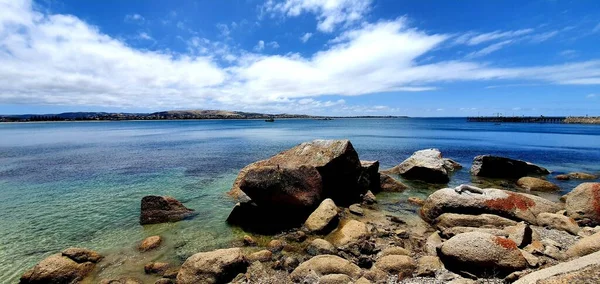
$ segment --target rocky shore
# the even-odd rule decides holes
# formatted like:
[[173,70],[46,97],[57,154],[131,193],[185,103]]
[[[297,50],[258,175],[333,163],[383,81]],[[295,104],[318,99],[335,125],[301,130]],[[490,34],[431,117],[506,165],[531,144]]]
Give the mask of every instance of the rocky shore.
[[[475,156],[470,171],[474,180],[490,180],[492,184],[508,184],[506,188],[482,188],[471,184],[445,189],[454,172],[461,169],[462,165],[446,157],[437,149],[419,150],[392,169],[380,170],[378,161],[362,161],[349,140],[317,140],[301,144],[267,159],[250,164],[241,170],[228,195],[237,201],[229,216],[222,216],[230,225],[241,228],[247,234],[228,248],[198,252],[179,262],[161,262],[149,261],[139,267],[148,277],[141,279],[126,274],[97,280],[101,283],[356,283],[595,283],[600,281],[600,183],[594,182],[599,177],[588,173],[569,173],[549,180],[549,170],[529,162],[489,155]],[[82,248],[69,248],[43,260],[21,277],[21,283],[93,283],[98,272],[110,264],[110,257]],[[170,222],[202,217],[172,197],[148,196],[141,200],[140,225]],[[439,188],[425,199],[412,196],[406,201],[418,211],[418,217],[412,219],[395,216],[378,207],[378,194],[410,193],[411,188],[401,180],[414,180]],[[142,262],[145,255],[164,251],[163,236],[151,236],[136,245]],[[581,184],[562,197],[558,202],[541,197],[540,193],[557,193],[562,180],[582,180]]]

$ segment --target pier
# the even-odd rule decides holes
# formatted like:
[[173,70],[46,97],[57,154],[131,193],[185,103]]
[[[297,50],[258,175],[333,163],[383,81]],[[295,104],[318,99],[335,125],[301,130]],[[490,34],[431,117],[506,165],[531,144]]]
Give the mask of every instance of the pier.
[[468,117],[467,120],[469,122],[480,122],[503,123],[565,123],[566,117],[545,117],[547,116],[531,117],[524,116],[518,117],[492,116],[486,117],[482,116],[480,117]]

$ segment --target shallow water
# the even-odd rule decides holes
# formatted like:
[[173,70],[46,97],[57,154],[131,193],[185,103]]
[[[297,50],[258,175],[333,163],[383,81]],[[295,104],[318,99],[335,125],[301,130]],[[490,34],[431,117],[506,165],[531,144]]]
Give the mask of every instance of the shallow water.
[[[244,232],[226,225],[225,220],[234,203],[224,194],[229,189],[238,171],[247,164],[270,156],[304,141],[320,138],[329,139],[349,138],[363,160],[379,160],[384,168],[396,165],[416,150],[433,147],[441,149],[445,156],[461,162],[466,167],[454,175],[450,185],[471,182],[469,167],[474,156],[481,154],[494,154],[527,160],[545,166],[557,174],[571,171],[600,172],[600,126],[588,125],[467,123],[460,119],[338,119],[330,121],[310,120],[279,120],[274,123],[255,120],[82,122],[0,124],[0,268],[0,283],[13,283],[27,269],[48,255],[70,246],[88,247],[110,255],[109,263],[121,264],[101,272],[102,277],[139,273],[143,263],[152,260],[181,261],[194,252],[228,246]],[[148,194],[172,195],[200,213],[196,218],[172,224],[139,226],[139,199]],[[385,209],[410,214],[415,208],[403,202],[409,196],[425,196],[437,188],[412,182],[414,189],[403,193],[381,195]],[[165,237],[167,250],[146,254],[142,260],[135,250],[136,245],[142,238],[159,233]],[[572,189],[578,181],[559,182],[563,193]]]

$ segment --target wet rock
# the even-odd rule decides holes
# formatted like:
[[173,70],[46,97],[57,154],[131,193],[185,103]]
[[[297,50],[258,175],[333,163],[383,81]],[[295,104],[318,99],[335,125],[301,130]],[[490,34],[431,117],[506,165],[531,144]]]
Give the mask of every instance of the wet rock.
[[562,209],[562,205],[540,197],[523,193],[518,193],[492,188],[482,189],[471,186],[466,186],[462,185],[456,188],[446,188],[438,190],[429,196],[422,207],[420,212],[423,219],[431,223],[443,213],[466,213],[474,215],[479,214],[494,214],[503,217],[515,220],[522,220],[534,224],[536,223],[536,216],[543,212],[548,212],[553,213]]
[[562,197],[565,201],[566,205],[567,216],[568,216],[576,220],[581,226],[593,226],[600,225],[600,183],[582,183],[569,193]]
[[444,229],[454,227],[467,227],[490,228],[494,228],[501,229],[508,226],[512,226],[517,224],[517,222],[512,220],[495,215],[491,214],[467,215],[469,214],[444,213],[438,217],[435,221],[435,226],[440,229]]
[[433,256],[424,256],[420,258],[419,258],[417,262],[417,269],[415,274],[420,277],[427,276],[435,276],[436,271],[437,271],[443,268],[442,262],[440,261],[439,257]]
[[171,222],[176,222],[195,215],[194,210],[187,208],[180,202],[173,197],[165,196],[144,196],[141,201],[141,207],[140,224],[144,225]]
[[388,192],[403,192],[404,190],[408,189],[408,186],[390,176],[386,174],[381,173],[380,176],[380,186],[381,190],[379,191]]
[[226,283],[230,281],[239,273],[244,273],[248,265],[247,261],[243,254],[241,249],[237,248],[223,249],[208,252],[204,252],[195,254],[188,258],[182,266],[177,276],[177,283],[181,284],[202,283]]
[[244,245],[247,246],[256,246],[257,244],[257,243],[252,237],[248,235],[244,235],[243,240]]
[[442,244],[440,251],[444,264],[451,270],[466,271],[477,274],[488,273],[493,270],[497,270],[500,273],[509,273],[517,270],[521,270],[527,267],[527,262],[518,248],[516,243],[512,240],[484,233],[472,232],[457,235]]
[[69,248],[62,253],[51,255],[23,274],[19,283],[76,283],[84,279],[94,268],[96,263],[103,258],[96,252],[90,250],[78,248]]
[[422,206],[425,202],[423,199],[416,197],[410,197],[406,200],[410,203],[418,206]]
[[307,253],[314,256],[318,255],[329,254],[334,255],[337,253],[337,249],[329,242],[323,239],[321,239],[317,238],[312,241],[307,248]]
[[162,238],[159,236],[150,236],[142,241],[138,247],[138,251],[144,252],[158,248],[162,242]]
[[260,250],[262,251],[255,252],[247,256],[247,260],[250,262],[259,261],[259,262],[263,262],[270,261],[272,258],[273,254],[271,251],[267,250]]
[[391,255],[403,255],[408,256],[410,255],[410,251],[406,250],[405,248],[393,246],[394,247],[389,247],[385,249],[382,250],[380,254],[380,257]]
[[325,233],[333,229],[337,225],[338,217],[338,209],[333,200],[331,199],[324,199],[321,203],[317,209],[310,215],[304,224],[308,231],[314,233]]
[[143,284],[143,282],[139,279],[132,277],[120,277],[122,278],[114,279],[104,279],[100,281],[100,284]]
[[379,161],[360,161],[361,167],[361,174],[359,178],[359,187],[362,188],[373,191],[373,192],[377,192],[381,191],[380,180],[379,165]]
[[305,241],[307,237],[306,235],[307,234],[302,231],[295,231],[285,235],[285,239],[292,242],[297,242],[299,243]]
[[367,228],[366,224],[359,221],[353,220],[349,220],[341,226],[338,230],[334,231],[332,236],[333,244],[337,247],[346,246],[353,243],[357,243],[363,240],[369,236],[369,232]]
[[150,262],[144,266],[144,270],[146,274],[156,274],[161,276],[171,267],[169,263],[159,262]]
[[600,233],[597,233],[591,236],[583,238],[577,242],[567,250],[567,256],[572,257],[578,257],[594,253],[600,250]]
[[530,191],[551,192],[555,192],[560,190],[560,188],[556,185],[546,180],[540,179],[541,178],[527,177],[522,177],[517,181],[517,185],[523,189]]
[[545,284],[556,283],[600,283],[600,252],[596,252],[573,260],[542,269],[527,275],[514,282],[514,284],[520,284],[541,283]]
[[348,276],[352,279],[358,279],[361,274],[361,268],[347,260],[344,259],[337,256],[329,255],[318,255],[302,263],[292,272],[290,276],[293,281],[300,281],[309,275],[313,272],[319,277],[332,274],[343,274]]
[[449,173],[455,169],[453,163],[447,162],[442,158],[441,152],[437,149],[428,149],[415,152],[412,156],[393,168],[386,172],[398,174],[407,179],[424,181],[425,182],[439,184],[446,184],[449,180]]
[[416,268],[416,263],[411,257],[403,255],[389,255],[381,257],[377,260],[374,266],[379,269],[389,274],[395,274],[402,273],[410,275],[413,273]]
[[532,175],[533,176],[540,176],[549,174],[548,170],[544,168],[528,162],[503,157],[488,155],[481,155],[474,158],[473,164],[471,170],[472,175],[493,178],[519,178]]
[[361,204],[353,204],[348,208],[351,213],[357,215],[362,216],[364,215],[364,211],[360,205]]
[[568,232],[574,235],[578,235],[580,228],[575,220],[569,217],[562,215],[550,213],[540,213],[537,217],[537,221],[538,225],[554,229],[561,230]]
[[371,191],[367,191],[363,196],[363,203],[369,205],[375,204],[377,201],[376,197],[375,196]]
[[281,251],[285,247],[285,243],[284,242],[280,240],[275,239],[273,240],[272,240],[268,243],[267,248],[273,253]]

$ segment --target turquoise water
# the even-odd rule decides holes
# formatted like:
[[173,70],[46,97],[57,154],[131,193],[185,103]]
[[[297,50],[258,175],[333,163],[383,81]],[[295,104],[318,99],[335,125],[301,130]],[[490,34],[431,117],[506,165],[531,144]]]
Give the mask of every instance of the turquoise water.
[[[451,185],[471,182],[468,170],[473,157],[480,154],[495,154],[527,160],[545,166],[557,174],[571,171],[600,172],[600,125],[504,124],[466,123],[464,119],[338,119],[330,121],[306,120],[279,120],[272,124],[259,120],[165,121],[145,121],[0,124],[0,268],[0,283],[13,283],[27,269],[48,255],[70,246],[83,246],[111,255],[112,269],[103,270],[103,277],[133,272],[140,267],[137,262],[152,260],[181,261],[194,252],[228,246],[244,232],[226,225],[225,220],[234,203],[225,195],[240,168],[247,164],[270,156],[304,141],[320,138],[329,139],[350,138],[362,160],[381,160],[382,168],[394,166],[416,150],[433,147],[441,149],[445,156],[463,163],[465,168],[454,175]],[[172,195],[200,213],[196,218],[172,224],[139,226],[139,199],[148,194]],[[135,251],[136,244],[143,238],[155,234],[163,234],[170,249],[140,257]],[[405,210],[410,207],[401,202],[409,195],[425,195],[435,188],[413,183],[414,190],[396,195],[386,194],[390,210]],[[564,194],[576,186],[577,182],[559,183]]]

